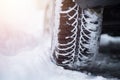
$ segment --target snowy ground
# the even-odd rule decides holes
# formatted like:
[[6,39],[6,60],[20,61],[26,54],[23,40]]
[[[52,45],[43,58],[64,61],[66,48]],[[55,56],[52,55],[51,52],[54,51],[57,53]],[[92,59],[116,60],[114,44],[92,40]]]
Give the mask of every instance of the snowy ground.
[[[2,56],[2,55],[0,56],[1,62],[2,68],[0,76],[1,78],[0,80],[49,80],[47,79],[52,80],[109,80],[111,79],[106,79],[100,76],[93,76],[87,75],[84,73],[77,72],[73,71],[64,70],[64,69],[53,64],[50,60],[50,56],[48,56],[52,53],[49,53],[50,43],[49,45],[50,39],[46,37],[47,40],[43,39],[42,38],[38,46],[34,47],[33,49],[29,49],[24,51],[24,50],[22,51],[18,54],[14,56]],[[116,79],[112,79],[110,80],[114,80]]]
[[[36,21],[40,21],[41,25],[37,25],[38,26],[34,28],[32,27],[23,27],[18,29],[12,28],[9,29],[8,27],[4,28],[2,28],[0,34],[3,34],[1,35],[0,36],[0,80],[117,80],[115,79],[108,79],[104,78],[101,76],[92,76],[89,74],[82,73],[80,72],[65,70],[61,67],[59,67],[52,63],[50,59],[50,54],[51,56],[50,49],[50,44],[51,40],[50,35],[46,34],[42,35],[42,30],[43,30],[41,26],[44,26],[42,25],[43,17],[43,12],[38,13],[41,14],[39,17],[42,17],[38,19],[41,19]],[[110,41],[106,40],[106,43]],[[34,23],[33,25],[35,25]],[[40,28],[38,27],[40,26]],[[104,42],[103,44],[105,44]]]
[[114,79],[107,79],[100,76],[91,76],[89,73],[87,76],[87,74],[74,71],[65,70],[61,67],[59,67],[54,64],[50,61],[50,37],[49,39],[47,35],[46,37],[43,38],[45,39],[41,39],[39,43],[40,44],[31,49],[21,51],[20,53],[14,56],[4,56],[2,55],[0,56],[1,66],[2,67],[0,75],[0,80],[116,80]]

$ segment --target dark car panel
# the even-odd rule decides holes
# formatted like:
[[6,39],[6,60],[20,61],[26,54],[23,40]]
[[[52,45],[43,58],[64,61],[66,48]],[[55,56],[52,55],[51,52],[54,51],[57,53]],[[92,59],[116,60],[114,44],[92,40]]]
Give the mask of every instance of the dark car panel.
[[113,6],[105,7],[103,17],[103,28],[102,32],[105,33],[115,36],[120,36],[120,5],[115,5]]
[[75,0],[78,5],[80,5],[81,8],[90,8],[99,7],[103,7],[113,5],[120,4],[120,0]]

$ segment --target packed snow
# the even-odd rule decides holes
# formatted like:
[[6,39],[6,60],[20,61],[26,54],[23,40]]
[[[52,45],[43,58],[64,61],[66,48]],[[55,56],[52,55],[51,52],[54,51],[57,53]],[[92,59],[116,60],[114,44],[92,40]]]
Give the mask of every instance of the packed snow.
[[[108,79],[101,76],[92,76],[89,72],[88,74],[75,71],[66,70],[61,67],[57,66],[51,61],[50,57],[52,53],[51,52],[51,35],[48,33],[43,33],[44,28],[43,30],[44,13],[43,11],[35,12],[33,11],[32,13],[28,15],[25,19],[26,19],[26,21],[30,19],[30,21],[27,22],[27,24],[25,23],[26,26],[20,25],[19,23],[17,24],[12,25],[10,24],[4,25],[6,24],[0,24],[1,26],[5,26],[4,27],[0,27],[0,80],[118,80],[116,79]],[[108,35],[105,35],[102,37],[103,41],[105,37],[106,41],[103,43],[102,41],[101,43],[106,44],[107,41],[108,44],[109,39],[111,39]],[[13,27],[19,25],[21,27]],[[14,23],[14,18],[13,21],[10,21]],[[21,17],[17,15],[19,18]],[[22,18],[20,22],[23,20]],[[115,41],[113,38],[112,39],[114,41]],[[116,40],[119,41],[119,39]],[[28,17],[29,19],[27,19]],[[7,22],[9,22],[8,20]],[[3,21],[2,23],[4,23]],[[16,19],[15,20],[16,22]]]

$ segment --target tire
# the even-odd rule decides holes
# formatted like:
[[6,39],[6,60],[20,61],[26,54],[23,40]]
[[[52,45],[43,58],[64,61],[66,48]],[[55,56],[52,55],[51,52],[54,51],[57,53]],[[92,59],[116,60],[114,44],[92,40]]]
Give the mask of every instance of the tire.
[[102,8],[88,9],[84,9],[84,10],[79,7],[74,1],[75,0],[56,0],[55,13],[55,23],[53,35],[52,54],[53,52],[52,57],[53,61],[59,66],[63,66],[65,68],[69,69],[73,69],[77,70],[80,69],[85,66],[88,66],[88,63],[94,61],[96,54],[98,54],[99,44],[99,39],[101,31],[102,21],[102,14],[103,10]]

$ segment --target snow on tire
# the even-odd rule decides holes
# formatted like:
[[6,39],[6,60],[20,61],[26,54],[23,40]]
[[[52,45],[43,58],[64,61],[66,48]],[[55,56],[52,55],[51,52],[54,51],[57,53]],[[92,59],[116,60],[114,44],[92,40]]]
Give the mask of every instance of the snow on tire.
[[81,14],[79,22],[80,22],[80,26],[79,24],[78,26],[80,30],[79,31],[79,42],[78,51],[76,59],[77,59],[75,63],[76,63],[76,66],[81,66],[85,67],[83,66],[88,66],[89,61],[90,62],[93,63],[91,62],[95,61],[96,55],[98,54],[99,48],[100,37],[102,25],[102,24],[103,8],[97,8],[93,9],[85,9],[81,10]]
[[52,58],[53,56],[53,60],[57,65],[62,66],[68,69],[76,69],[76,70],[82,66],[88,64],[86,63],[94,59],[95,55],[98,53],[99,43],[99,39],[101,30],[102,20],[102,15],[103,9],[99,8],[95,9],[84,9],[84,10],[79,7],[74,1],[75,0],[56,0],[55,7],[55,19],[53,35],[52,54],[53,52]]

